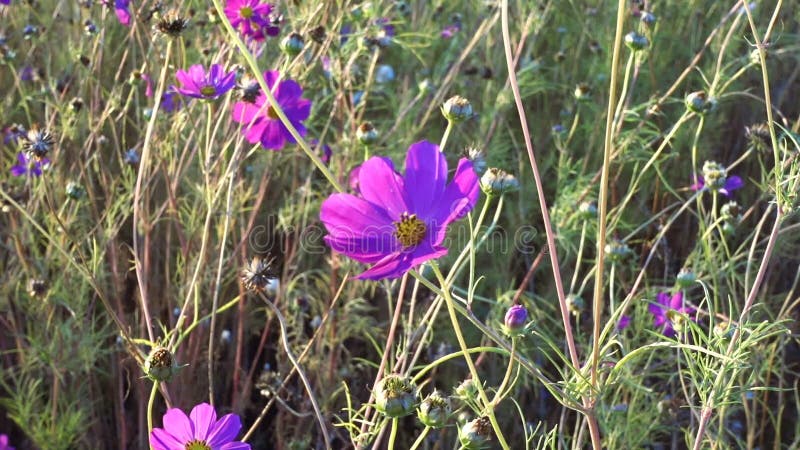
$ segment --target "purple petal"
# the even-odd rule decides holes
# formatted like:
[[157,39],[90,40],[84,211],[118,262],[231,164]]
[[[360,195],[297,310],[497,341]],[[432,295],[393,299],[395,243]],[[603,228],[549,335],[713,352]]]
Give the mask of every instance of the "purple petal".
[[[452,181],[446,188],[442,196],[436,203],[436,212],[431,215],[431,220],[439,226],[445,226],[451,222],[462,217],[474,207],[477,201],[480,190],[477,176],[474,171],[472,164],[467,158],[461,158],[455,175]],[[466,202],[462,201],[464,199],[468,200]]]
[[431,207],[444,193],[447,181],[447,162],[445,157],[439,150],[439,146],[427,141],[421,141],[411,145],[408,150],[406,161],[406,170],[404,181],[411,209],[421,218],[427,219]]
[[376,205],[353,195],[341,193],[333,194],[322,203],[320,211],[320,218],[329,233],[337,237],[354,237],[361,236],[371,229],[389,227],[393,230],[392,220],[383,209]]
[[648,310],[654,317],[654,327],[658,327],[662,325],[666,320],[665,312],[662,306],[657,304],[651,303],[648,306]]
[[279,104],[292,101],[301,97],[303,91],[300,85],[295,80],[287,79],[280,82],[277,89],[275,89],[275,97]]
[[217,447],[230,442],[238,435],[242,425],[239,416],[235,414],[227,414],[220,419],[213,427],[206,436],[206,442],[213,448]]
[[704,187],[704,178],[700,175],[695,175],[695,182],[689,187],[694,191],[702,190]]
[[631,321],[630,317],[626,315],[622,315],[619,319],[617,325],[617,329],[619,330],[623,330],[629,326]]
[[683,296],[682,291],[679,291],[670,297],[668,307],[676,311],[680,311],[683,306]]
[[388,216],[394,221],[398,220],[401,214],[410,212],[404,197],[404,189],[403,180],[395,171],[392,165],[388,164],[385,159],[378,157],[372,157],[363,163],[359,171],[359,186],[360,192],[364,199],[388,211]]
[[669,337],[674,337],[676,333],[675,332],[671,322],[666,320],[666,324],[664,326],[663,332],[662,332],[664,336]]
[[657,299],[656,299],[658,304],[663,306],[664,307],[669,307],[670,301],[670,297],[668,293],[664,292],[659,292],[657,295]]
[[151,446],[154,450],[184,450],[186,442],[190,440],[181,441],[165,430],[160,428],[154,428],[151,433],[149,441]]
[[261,136],[260,141],[263,146],[268,149],[278,150],[282,149],[285,143],[286,139],[284,132],[284,128],[281,122],[276,120],[263,120],[264,127]]
[[249,444],[238,441],[234,441],[236,442],[231,442],[226,444],[221,447],[220,446],[220,450],[251,450],[251,446]]
[[727,177],[724,187],[719,190],[720,193],[729,197],[733,191],[741,188],[744,184],[743,180],[738,176],[734,176]]
[[413,249],[412,256],[411,267],[415,267],[432,259],[436,259],[445,256],[449,252],[447,248],[431,245],[428,241],[423,241]]
[[201,440],[207,440],[209,433],[214,427],[216,420],[216,413],[213,407],[207,403],[202,403],[195,406],[190,413],[190,419],[194,427],[194,439]]
[[127,9],[127,5],[123,8],[118,8],[120,7],[115,8],[115,13],[118,20],[122,25],[126,26],[130,26],[131,16]]
[[407,272],[411,267],[411,255],[408,253],[395,253],[387,256],[382,259],[366,271],[356,276],[355,279],[366,279],[370,280],[391,279],[397,278]]
[[173,436],[180,441],[184,442],[188,442],[194,438],[194,428],[192,423],[183,411],[178,408],[171,408],[164,414],[162,422],[164,430],[166,430]]

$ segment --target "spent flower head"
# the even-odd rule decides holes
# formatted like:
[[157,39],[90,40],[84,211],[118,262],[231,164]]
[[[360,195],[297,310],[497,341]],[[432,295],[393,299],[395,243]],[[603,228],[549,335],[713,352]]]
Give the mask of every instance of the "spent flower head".
[[53,136],[47,131],[36,127],[32,127],[23,138],[22,149],[27,152],[38,160],[44,159],[51,150],[55,142]]
[[465,449],[477,449],[486,448],[491,436],[491,423],[488,417],[484,416],[468,422],[459,429],[459,440]]
[[245,289],[252,291],[266,291],[271,281],[278,278],[278,274],[273,265],[274,259],[257,256],[252,258],[246,267],[242,270],[241,279]]
[[169,37],[174,38],[180,37],[182,33],[188,29],[189,21],[181,16],[176,11],[171,11],[161,16],[160,16],[154,26],[154,30],[158,33],[163,34]]
[[487,194],[496,195],[501,195],[507,193],[518,191],[521,187],[517,178],[501,169],[492,167],[487,170],[482,176],[480,182],[482,190]]
[[435,429],[444,427],[452,413],[452,408],[448,399],[444,398],[438,391],[434,390],[434,392],[427,396],[420,404],[417,413],[418,418],[424,425]]
[[472,117],[473,113],[473,109],[471,103],[466,98],[456,95],[447,100],[442,107],[442,112],[445,118],[449,121],[456,123],[462,122]]
[[167,348],[160,346],[154,346],[145,361],[144,368],[145,375],[154,381],[169,381],[179,368],[172,353]]

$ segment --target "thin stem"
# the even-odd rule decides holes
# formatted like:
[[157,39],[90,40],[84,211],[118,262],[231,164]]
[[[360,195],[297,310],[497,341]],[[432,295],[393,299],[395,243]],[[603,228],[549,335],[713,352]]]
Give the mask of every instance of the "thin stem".
[[449,136],[451,132],[454,127],[454,123],[452,120],[448,120],[448,123],[440,142],[439,147],[440,152],[444,152]]
[[424,441],[431,429],[431,427],[427,426],[426,426],[418,437],[410,448],[410,450],[416,450]]
[[548,251],[550,258],[567,343],[573,368],[578,369],[580,364],[575,343],[560,270],[554,233],[544,192],[543,185],[535,157],[533,145],[529,129],[513,62],[510,43],[510,36],[508,20],[508,0],[503,0],[502,5],[501,18],[503,41],[508,69],[508,75],[518,112],[536,188],[546,234]]
[[310,381],[296,359],[291,350],[288,339],[288,333],[284,319],[279,309],[260,292],[261,299],[274,313],[278,321],[281,331],[281,340],[286,354],[301,380],[306,390],[309,399],[317,419],[324,440],[325,448],[332,448],[330,444],[330,439],[326,425],[317,401],[313,392]]
[[514,354],[516,349],[517,339],[516,337],[512,337],[512,348],[507,369],[504,377],[501,383],[496,392],[492,402],[493,407],[496,407],[499,402],[502,401],[503,394],[510,379],[513,371],[514,363]]
[[[596,392],[598,385],[598,368],[599,362],[601,321],[604,304],[604,278],[605,248],[607,233],[607,221],[609,186],[609,176],[613,146],[614,107],[617,96],[618,75],[625,13],[625,0],[619,0],[618,5],[614,43],[610,73],[609,92],[604,143],[604,152],[600,183],[600,189],[598,201],[598,221],[594,291],[593,302],[593,344],[591,370],[591,386]],[[590,421],[589,426],[594,449],[599,449],[601,445],[597,430]]]
[[393,418],[391,422],[391,430],[388,445],[388,449],[390,450],[394,450],[396,440],[397,436],[398,426],[398,422],[399,422],[398,418]]
[[143,269],[139,248],[139,229],[141,216],[142,186],[150,160],[151,143],[156,119],[165,87],[168,68],[172,50],[173,41],[171,38],[167,43],[164,63],[160,74],[155,96],[154,104],[145,134],[139,168],[134,192],[133,211],[133,241],[135,270],[139,287],[142,312],[150,341],[154,343],[155,339],[148,304],[147,285],[146,274]]
[[159,382],[154,381],[149,398],[147,408],[148,433],[148,437],[152,433],[153,427],[153,409],[156,396],[158,390]]
[[439,281],[454,331],[471,374],[474,384],[477,388],[479,395],[485,406],[485,408],[495,433],[503,449],[510,450],[510,448],[505,440],[494,413],[494,409],[486,394],[476,368],[472,359],[468,352],[468,348],[459,324],[450,290],[436,262],[432,262],[431,266],[435,275]]

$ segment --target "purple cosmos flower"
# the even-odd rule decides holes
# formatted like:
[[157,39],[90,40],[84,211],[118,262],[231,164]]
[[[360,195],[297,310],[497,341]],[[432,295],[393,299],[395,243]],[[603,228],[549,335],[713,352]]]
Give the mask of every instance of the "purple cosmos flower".
[[[729,197],[731,196],[733,191],[741,188],[744,184],[743,180],[738,176],[733,175],[726,178],[723,186],[717,189],[717,192]],[[695,178],[696,182],[689,187],[694,191],[698,191],[706,188],[704,179],[702,175],[697,175]]]
[[27,130],[21,125],[17,124],[13,124],[8,126],[3,129],[3,144],[10,144],[8,143],[16,144],[19,140],[19,139],[27,135]]
[[[9,441],[8,436],[4,434],[0,434],[0,450],[15,450],[15,447],[9,445]],[[0,3],[3,3],[8,4],[8,1],[3,2],[3,0],[0,0]]]
[[325,240],[332,249],[360,262],[375,264],[355,278],[374,280],[397,277],[428,260],[444,256],[448,251],[442,245],[448,225],[463,216],[475,206],[479,193],[479,182],[468,158],[461,158],[452,182],[447,185],[447,161],[438,146],[427,141],[420,141],[410,146],[407,154],[405,176],[398,175],[388,158],[372,157],[360,166],[358,176],[358,195],[339,193],[331,195],[321,206],[320,217],[328,232]]
[[[260,89],[258,94],[253,102],[241,101],[235,103],[232,112],[233,120],[244,125],[245,136],[250,143],[260,142],[266,149],[279,150],[284,146],[286,142],[295,143],[295,139],[278,117],[277,113],[269,103],[265,94]],[[295,80],[285,79],[279,81],[280,75],[278,71],[268,71],[263,74],[267,84],[281,108],[301,136],[305,136],[306,130],[301,122],[309,117],[311,109],[311,101],[302,97],[303,90]]]
[[215,99],[226,93],[235,86],[235,72],[231,72],[225,73],[224,68],[219,64],[213,64],[206,73],[202,65],[198,64],[191,66],[188,71],[178,70],[175,77],[182,86],[176,89],[181,95],[202,99]]
[[684,306],[682,292],[678,291],[670,297],[668,293],[664,292],[659,292],[657,296],[656,303],[651,303],[648,308],[650,313],[654,316],[654,327],[661,328],[664,335],[668,337],[673,337],[676,333],[675,329],[683,319],[682,315],[686,315],[692,320],[697,320],[697,317],[692,317],[695,312],[693,308],[689,306]]
[[237,29],[245,36],[257,40],[264,40],[266,35],[275,36],[279,34],[279,28],[270,16],[273,6],[266,3],[260,3],[259,0],[228,0],[224,10],[225,14],[230,21],[232,26]]
[[19,152],[17,156],[18,164],[11,167],[10,171],[13,176],[20,176],[27,175],[36,177],[41,176],[43,168],[47,166],[50,162],[50,160],[46,158],[42,158],[38,159],[34,158],[29,158],[25,152]]
[[251,450],[250,445],[239,441],[234,441],[241,428],[240,418],[235,414],[228,414],[217,420],[216,412],[212,406],[206,403],[195,405],[188,418],[183,411],[177,408],[170,408],[163,417],[163,428],[154,428],[150,435],[150,444],[154,450],[178,450],[182,449],[203,450]]
[[631,321],[630,317],[626,315],[622,315],[619,319],[616,327],[619,331],[623,330],[629,326]]
[[321,160],[326,166],[329,164],[332,154],[332,150],[328,144],[323,144],[320,149],[318,139],[312,139],[310,143],[311,148],[315,150],[319,156]]
[[445,39],[449,39],[453,37],[457,32],[461,30],[461,24],[459,23],[455,23],[445,27],[441,32],[440,36]]
[[114,0],[114,7],[116,16],[121,25],[130,26],[131,19],[131,15],[129,10],[129,6],[130,0]]

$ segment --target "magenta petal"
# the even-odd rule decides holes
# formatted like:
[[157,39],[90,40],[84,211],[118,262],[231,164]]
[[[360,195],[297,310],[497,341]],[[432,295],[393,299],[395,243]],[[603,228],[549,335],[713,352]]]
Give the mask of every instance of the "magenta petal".
[[387,210],[392,221],[397,221],[402,213],[410,212],[404,197],[404,187],[402,178],[395,172],[393,167],[387,163],[385,159],[378,157],[372,157],[363,163],[359,171],[359,189],[364,199]]
[[411,267],[411,255],[407,253],[395,253],[385,257],[373,265],[371,268],[355,277],[357,279],[379,280],[382,279],[392,279],[397,278],[408,271]]
[[125,26],[129,26],[131,17],[129,13],[126,9],[120,8],[116,8],[115,11],[116,16],[121,24]]
[[26,168],[23,166],[17,165],[13,165],[10,169],[11,174],[16,177],[24,175],[26,172]]
[[345,255],[352,259],[364,263],[376,263],[389,254],[400,250],[400,245],[392,234],[377,231],[362,237],[336,237],[329,235],[324,237],[325,242],[330,246],[332,250]]
[[300,85],[296,81],[289,79],[280,81],[278,88],[275,91],[275,97],[279,104],[283,104],[292,101],[301,97],[303,91]]
[[190,413],[190,419],[194,427],[194,431],[193,438],[199,440],[207,440],[209,432],[213,429],[216,422],[216,413],[213,407],[207,403],[202,403],[195,406]]
[[320,211],[320,218],[330,234],[337,237],[359,237],[373,229],[387,227],[393,230],[392,219],[388,217],[386,211],[371,203],[353,195],[341,193],[337,193],[332,195],[322,203]]
[[185,447],[185,443],[190,441],[181,441],[163,429],[159,428],[154,428],[151,433],[149,440],[151,447],[155,450],[183,450]]
[[178,408],[171,408],[163,415],[163,428],[180,441],[187,442],[194,438],[194,428],[191,422],[184,412]]
[[[459,163],[456,173],[452,181],[446,188],[442,196],[436,203],[436,210],[430,219],[438,226],[445,226],[451,222],[462,217],[474,207],[478,199],[480,190],[477,176],[474,171],[472,164],[468,159],[462,158]],[[466,202],[462,201],[466,198]]]
[[404,182],[412,209],[419,217],[426,218],[431,207],[444,193],[447,180],[447,162],[445,157],[439,150],[439,146],[427,141],[421,141],[413,144],[409,147],[406,159],[406,170]]
[[696,175],[695,177],[695,181],[690,187],[693,191],[697,191],[703,189],[704,187],[704,179],[701,175]]
[[669,301],[669,308],[677,311],[681,311],[683,306],[683,295],[681,291],[679,291],[672,295]]
[[242,425],[239,416],[235,414],[227,414],[218,421],[216,423],[206,436],[206,442],[213,448],[217,447],[230,442],[238,435]]
[[266,149],[279,150],[284,146],[285,142],[284,128],[281,122],[276,120],[263,120],[264,128],[260,140],[261,143]]
[[744,184],[743,180],[738,176],[731,176],[726,179],[725,184],[723,188],[718,191],[724,195],[730,196],[733,191],[741,188]]
[[236,442],[231,442],[226,444],[221,447],[220,446],[220,450],[251,450],[251,446],[249,444],[238,441],[234,441]]
[[429,243],[424,241],[416,247],[412,253],[411,267],[415,267],[432,259],[436,259],[445,256],[448,252],[447,248],[437,246],[433,246]]

